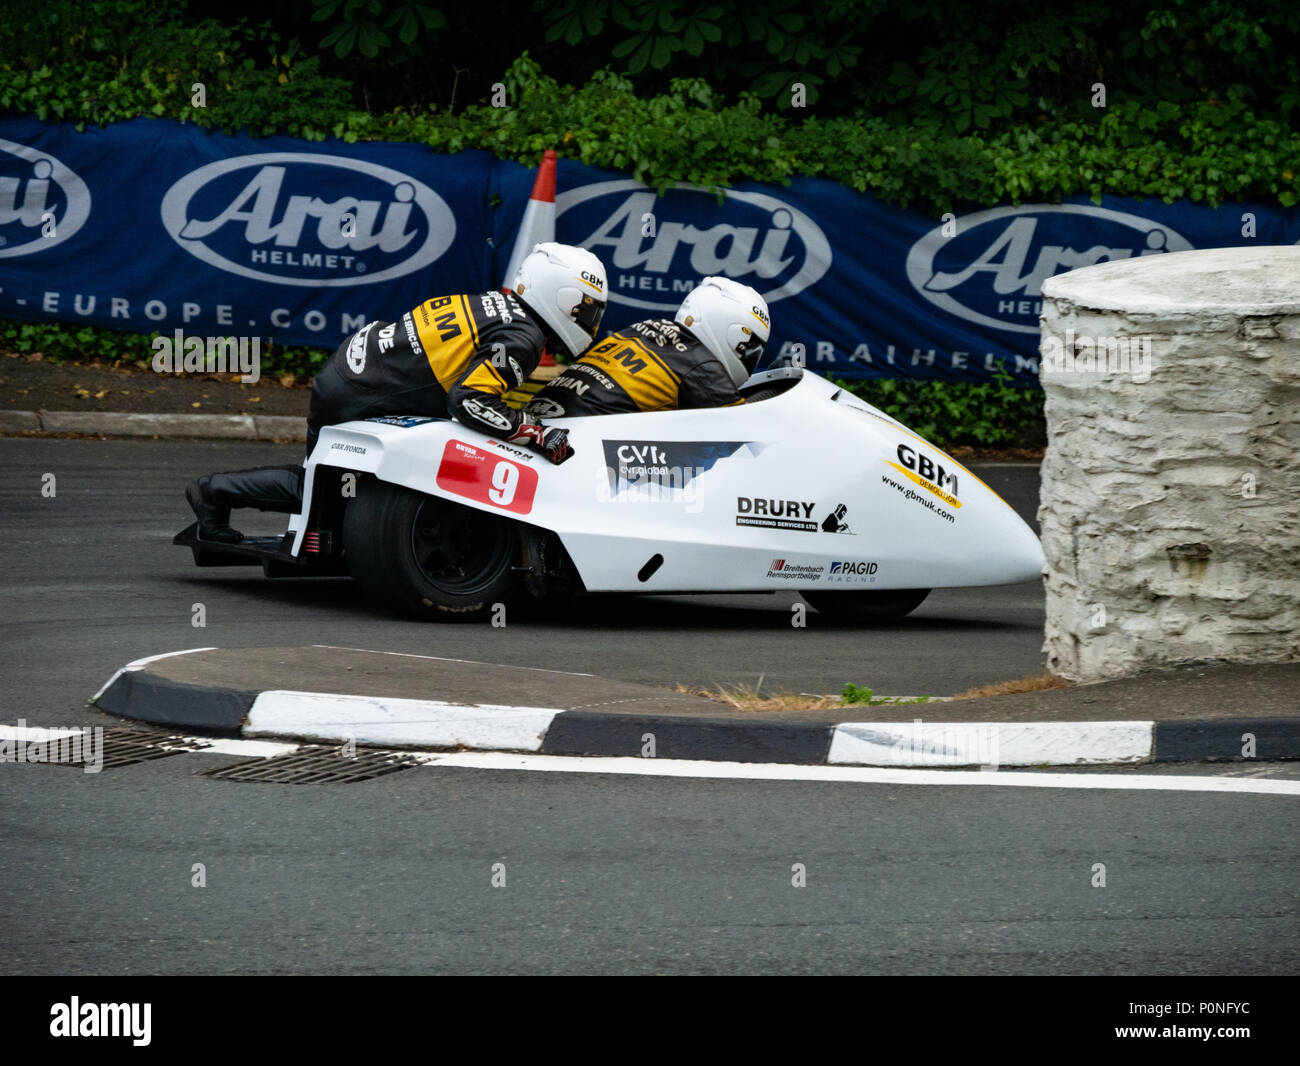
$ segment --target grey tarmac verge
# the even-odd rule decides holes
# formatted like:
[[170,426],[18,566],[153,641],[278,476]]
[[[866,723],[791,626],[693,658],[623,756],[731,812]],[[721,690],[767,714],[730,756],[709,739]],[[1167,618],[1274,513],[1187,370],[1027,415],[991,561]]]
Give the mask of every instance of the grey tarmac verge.
[[637,757],[739,762],[907,767],[1072,765],[1211,760],[1300,759],[1300,711],[1291,695],[1300,687],[1300,665],[1190,667],[1086,686],[954,702],[775,712],[742,712],[697,695],[575,673],[370,650],[315,646],[235,649],[198,648],[137,660],[117,672],[92,700],[107,713],[165,727],[219,735],[412,748],[534,752],[548,755]]

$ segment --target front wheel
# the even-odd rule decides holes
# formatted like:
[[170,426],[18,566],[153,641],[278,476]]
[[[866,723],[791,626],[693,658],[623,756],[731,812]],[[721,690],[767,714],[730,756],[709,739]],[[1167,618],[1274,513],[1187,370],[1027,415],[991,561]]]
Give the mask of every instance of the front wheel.
[[519,558],[519,538],[513,521],[371,478],[359,482],[356,499],[350,500],[343,521],[343,545],[350,572],[368,594],[403,612],[426,619],[470,621],[488,617],[496,604],[508,602],[516,590],[516,568]]
[[804,591],[799,594],[821,614],[837,620],[866,624],[886,623],[903,618],[923,602],[931,590],[927,589],[898,590]]

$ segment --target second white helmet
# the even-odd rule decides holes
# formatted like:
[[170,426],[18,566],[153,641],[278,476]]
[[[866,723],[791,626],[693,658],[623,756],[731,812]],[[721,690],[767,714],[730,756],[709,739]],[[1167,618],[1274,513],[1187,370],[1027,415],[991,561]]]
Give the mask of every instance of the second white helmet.
[[703,279],[684,299],[675,316],[675,321],[684,326],[720,361],[738,388],[752,374],[770,336],[770,318],[766,302],[755,289],[724,277],[711,276]]
[[538,315],[573,357],[580,355],[595,339],[607,303],[607,286],[605,269],[598,257],[584,248],[552,242],[537,243],[521,264],[513,283],[514,290],[528,308]]

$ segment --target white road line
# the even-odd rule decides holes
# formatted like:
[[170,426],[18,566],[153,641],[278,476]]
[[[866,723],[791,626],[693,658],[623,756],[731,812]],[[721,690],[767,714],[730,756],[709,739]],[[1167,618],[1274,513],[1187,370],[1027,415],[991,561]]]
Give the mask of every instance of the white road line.
[[[231,755],[250,757],[268,757],[297,750],[302,746],[299,741],[286,742],[193,736],[182,736],[174,744],[163,741],[168,734],[158,733],[158,747],[166,749],[178,749],[185,753]],[[82,734],[84,729],[101,728],[111,729],[116,727],[48,727],[0,725],[0,741],[30,743],[42,743]],[[190,745],[205,745],[195,750]]]
[[[299,750],[301,744],[297,742],[285,742],[193,737],[186,740],[206,745],[198,750],[182,746],[181,750],[187,753],[214,755],[234,755],[255,758],[266,758]],[[158,747],[169,748],[173,745],[160,743]]]
[[500,753],[457,752],[453,753],[416,753],[419,759],[431,767],[455,767],[475,769],[617,774],[714,779],[771,780],[872,784],[1010,787],[1251,793],[1300,796],[1300,780],[1279,781],[1232,777],[1175,775],[1163,776],[1122,773],[1050,773],[919,770],[837,766],[808,766],[658,759],[560,756]]
[[508,664],[492,663],[481,661],[398,652],[325,645],[312,645],[313,648],[359,652],[370,654],[417,658],[429,660],[460,663],[472,665],[482,665],[560,674],[568,676],[593,677],[593,674],[543,668],[512,666]]
[[[840,766],[738,763],[692,760],[560,756],[498,752],[410,752],[411,756],[428,767],[570,773],[607,774],[734,780],[757,780],[956,787],[975,786],[1105,790],[1204,792],[1300,796],[1300,780],[1271,780],[1241,776],[1141,775],[1126,773],[1049,773],[922,770]],[[264,758],[298,750],[299,743],[196,737],[181,739],[210,746],[186,754],[217,754]],[[64,728],[49,729],[0,726],[0,740],[36,740],[76,731]]]

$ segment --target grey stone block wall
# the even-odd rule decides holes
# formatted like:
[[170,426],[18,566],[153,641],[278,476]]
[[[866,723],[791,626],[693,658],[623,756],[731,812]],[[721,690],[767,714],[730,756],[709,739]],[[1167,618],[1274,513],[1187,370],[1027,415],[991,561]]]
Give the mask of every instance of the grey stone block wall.
[[1045,653],[1049,670],[1073,680],[1098,680],[1191,661],[1272,662],[1300,659],[1300,282],[1300,247],[1192,251],[1103,264],[1052,278],[1044,286],[1041,351],[1048,434],[1039,517],[1047,563]]

